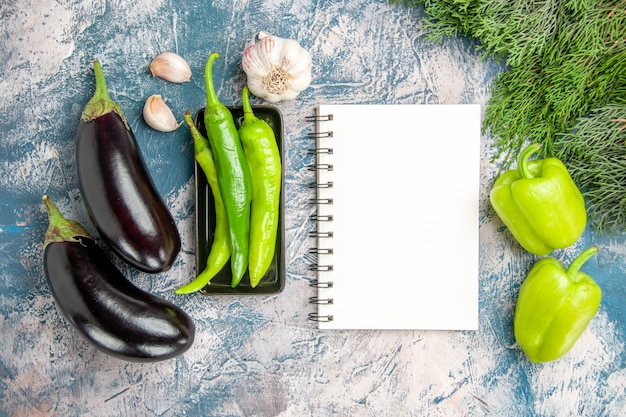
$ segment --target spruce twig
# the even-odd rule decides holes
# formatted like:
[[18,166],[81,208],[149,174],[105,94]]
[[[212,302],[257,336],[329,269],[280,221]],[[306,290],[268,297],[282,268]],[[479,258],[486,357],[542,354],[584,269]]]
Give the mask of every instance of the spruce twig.
[[[605,134],[609,137],[620,123],[606,124],[602,118],[605,110],[612,109],[615,121],[626,117],[626,0],[393,0],[391,2],[423,7],[426,17],[422,25],[430,40],[437,41],[453,36],[463,36],[478,39],[483,56],[505,61],[508,68],[495,79],[485,114],[482,130],[491,132],[496,149],[494,160],[502,159],[501,171],[508,168],[527,142],[542,142],[542,156],[560,156],[568,167],[574,165],[572,177],[586,192],[595,226],[601,230],[620,230],[626,227],[626,214],[612,206],[626,202],[626,178],[620,177],[621,169],[617,167],[626,163],[619,151],[603,155],[595,155],[606,150],[597,146],[583,147],[585,136],[577,133],[581,126],[594,131],[594,136],[602,136],[601,130],[611,128]],[[576,152],[571,151],[572,143],[578,143]],[[597,172],[604,172],[602,176],[592,178]],[[582,168],[582,161],[593,165]],[[560,145],[560,141],[567,141],[570,145]]]
[[574,129],[561,137],[556,148],[556,156],[568,162],[568,168],[573,178],[577,178],[584,195],[590,220],[597,229],[602,232],[624,232],[626,223],[626,105],[609,105],[593,111],[587,116],[580,119]]

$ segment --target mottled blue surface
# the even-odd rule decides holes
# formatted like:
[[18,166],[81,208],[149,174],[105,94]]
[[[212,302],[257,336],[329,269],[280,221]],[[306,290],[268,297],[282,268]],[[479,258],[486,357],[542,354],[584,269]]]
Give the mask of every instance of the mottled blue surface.
[[[519,286],[535,259],[521,250],[489,208],[488,193],[498,166],[491,163],[491,137],[484,136],[481,185],[480,329],[476,332],[377,331],[319,331],[309,320],[312,272],[308,271],[311,223],[309,154],[312,140],[305,138],[311,127],[302,121],[320,103],[488,103],[490,84],[503,67],[498,63],[481,59],[472,41],[452,38],[439,45],[424,41],[420,10],[389,5],[387,1],[248,1],[99,0],[11,0],[0,4],[0,328],[0,416],[410,416],[619,416],[626,407],[625,297],[624,284],[626,246],[624,236],[600,236],[590,229],[573,247],[553,254],[567,264],[584,248],[597,243],[601,252],[584,266],[605,291],[600,311],[571,352],[558,362],[533,366],[516,346],[512,331],[513,309]],[[74,137],[82,108],[93,92],[92,60],[98,58],[103,65],[111,95],[125,111],[156,184],[175,217],[183,240],[183,249],[171,271],[155,275],[141,274],[116,261],[121,270],[138,286],[174,301],[193,317],[197,325],[196,343],[184,356],[156,364],[125,363],[108,357],[81,340],[56,309],[41,269],[43,236],[47,223],[40,196],[48,193],[66,215],[80,221],[94,234],[78,192],[74,162]],[[314,56],[313,83],[297,100],[278,104],[285,121],[286,221],[286,287],[283,293],[267,297],[231,297],[175,296],[172,291],[195,276],[193,149],[185,128],[166,134],[149,129],[140,114],[145,100],[150,94],[161,94],[180,120],[185,109],[196,110],[204,105],[203,67],[207,55],[215,49],[223,55],[214,67],[218,95],[225,104],[238,104],[245,77],[240,66],[243,46],[260,30],[298,40]],[[147,68],[153,57],[167,50],[178,52],[190,63],[194,75],[189,83],[177,86],[152,77]],[[400,146],[403,138],[389,137],[369,146]],[[445,170],[445,155],[416,155],[416,159],[439,157]]]

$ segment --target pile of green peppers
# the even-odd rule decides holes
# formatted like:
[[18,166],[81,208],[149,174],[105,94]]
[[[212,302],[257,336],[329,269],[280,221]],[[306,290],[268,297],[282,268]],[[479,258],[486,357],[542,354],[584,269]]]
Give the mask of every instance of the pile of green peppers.
[[[490,200],[494,209],[507,228],[524,249],[535,255],[548,255],[554,250],[568,247],[577,241],[585,230],[587,219],[584,198],[561,161],[556,158],[529,161],[530,157],[539,150],[540,144],[527,146],[519,155],[518,168],[505,172],[495,183],[490,193]],[[601,288],[591,277],[579,270],[583,264],[599,250],[594,246],[584,251],[565,269],[559,261],[551,257],[542,258],[532,268],[520,288],[514,315],[514,334],[519,346],[532,362],[542,363],[559,359],[571,349],[598,311],[602,296]]]
[[205,175],[213,196],[215,207],[215,231],[207,262],[207,267],[192,282],[176,290],[177,295],[200,291],[231,259],[231,287],[236,288],[248,270],[251,288],[255,288],[266,274],[274,257],[279,220],[282,167],[280,154],[274,133],[269,124],[254,115],[246,86],[243,91],[244,120],[238,131],[230,110],[221,103],[216,95],[212,73],[213,63],[220,55],[216,51],[208,57],[205,69],[207,104],[204,111],[204,122],[208,138],[203,137],[193,122],[190,111],[185,114],[185,121],[193,137],[195,158]]

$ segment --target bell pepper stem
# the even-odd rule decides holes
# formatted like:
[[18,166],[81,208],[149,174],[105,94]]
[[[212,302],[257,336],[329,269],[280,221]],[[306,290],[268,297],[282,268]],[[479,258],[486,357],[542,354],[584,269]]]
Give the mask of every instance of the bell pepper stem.
[[526,179],[534,177],[530,172],[528,168],[528,161],[530,157],[538,151],[541,146],[540,144],[531,144],[520,153],[518,161],[518,168],[521,178]]
[[207,102],[207,108],[213,106],[220,105],[220,103],[216,93],[213,79],[212,70],[214,61],[218,59],[221,55],[217,52],[212,52],[207,60],[205,67],[205,83]]
[[599,249],[598,246],[592,246],[579,254],[570,265],[567,269],[567,275],[574,281],[580,269],[585,262],[597,253]]

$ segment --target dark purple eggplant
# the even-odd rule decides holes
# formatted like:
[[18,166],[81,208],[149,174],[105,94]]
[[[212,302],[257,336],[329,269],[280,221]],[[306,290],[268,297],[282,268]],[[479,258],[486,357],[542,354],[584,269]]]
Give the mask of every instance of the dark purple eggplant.
[[65,218],[51,200],[45,195],[43,201],[47,211],[50,223],[45,236],[43,261],[45,274],[58,309],[81,335],[93,345],[111,356],[128,361],[153,362],[167,359],[180,355],[193,344],[195,333],[195,325],[191,318],[173,303],[142,290],[129,282],[79,223]]
[[170,212],[161,198],[148,171],[133,133],[127,122],[119,105],[109,97],[105,79],[100,63],[96,60],[94,64],[96,83],[96,91],[83,111],[76,138],[76,157],[79,187],[90,217],[101,237],[117,255],[134,267],[144,272],[153,273],[165,271],[172,265],[181,248],[180,236]]

